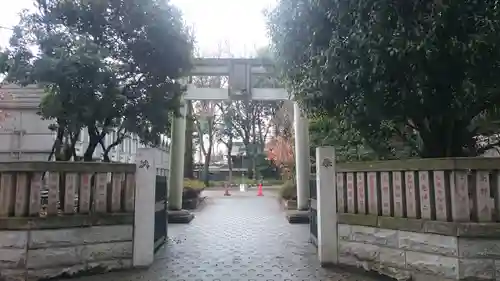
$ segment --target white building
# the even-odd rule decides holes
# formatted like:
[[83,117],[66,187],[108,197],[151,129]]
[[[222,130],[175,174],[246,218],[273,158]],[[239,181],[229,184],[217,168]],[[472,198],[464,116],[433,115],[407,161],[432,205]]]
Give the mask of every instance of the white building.
[[[44,94],[43,90],[35,85],[30,85],[26,87],[22,87],[17,85],[10,84],[1,86],[0,91],[8,97],[0,101],[0,110],[8,114],[8,117],[0,123],[0,161],[47,161],[52,149],[56,134],[47,127],[54,122],[50,120],[43,120],[38,114],[40,101]],[[110,157],[112,161],[127,163],[134,163],[137,148],[144,147],[140,142],[137,136],[132,136],[114,148],[110,153]],[[88,132],[85,128],[81,133],[76,149],[77,155],[82,156],[88,144],[89,140]],[[168,163],[166,143],[164,148],[158,151],[159,163]],[[104,139],[107,146],[116,140],[116,133],[111,133]],[[101,159],[102,153],[102,149],[99,145],[94,153],[94,159]]]

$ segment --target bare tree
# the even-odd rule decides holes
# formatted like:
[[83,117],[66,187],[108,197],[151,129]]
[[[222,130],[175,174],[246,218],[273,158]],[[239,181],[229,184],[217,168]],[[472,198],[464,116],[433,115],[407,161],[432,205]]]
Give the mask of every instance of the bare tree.
[[193,113],[194,122],[197,132],[197,137],[196,139],[204,157],[203,179],[205,186],[209,187],[209,167],[213,150],[215,137],[216,128],[215,115],[215,111],[216,107],[214,102],[208,101],[198,101],[193,104],[194,106],[194,115]]
[[235,139],[235,132],[233,123],[234,121],[234,113],[233,102],[230,101],[226,101],[221,103],[217,104],[218,111],[220,112],[219,117],[217,121],[217,129],[216,131],[217,141],[224,144],[226,148],[226,157],[228,162],[229,178],[228,177],[229,184],[233,184],[233,168],[232,155],[233,143]]

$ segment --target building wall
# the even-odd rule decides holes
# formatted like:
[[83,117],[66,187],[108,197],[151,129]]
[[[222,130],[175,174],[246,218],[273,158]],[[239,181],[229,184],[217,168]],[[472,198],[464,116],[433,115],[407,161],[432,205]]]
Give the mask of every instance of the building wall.
[[[43,90],[35,85],[31,85],[24,87],[9,84],[1,87],[0,91],[10,96],[4,100],[0,100],[0,110],[10,114],[8,118],[0,124],[0,161],[13,161],[17,160],[28,161],[46,161],[50,154],[55,138],[55,133],[49,130],[49,125],[55,123],[50,120],[43,120],[37,113],[39,110],[39,104],[44,94]],[[146,147],[140,141],[137,136],[131,135],[130,138],[125,139],[123,143],[117,146],[111,150],[110,155],[111,161],[126,163],[134,163],[137,149]],[[83,129],[76,147],[77,154],[82,157],[88,145],[89,139],[87,130]],[[165,160],[164,167],[167,170],[166,144],[163,148],[159,149],[160,159]],[[114,142],[117,138],[116,133],[111,133],[105,137],[105,144],[108,145]],[[94,153],[94,159],[100,159],[103,151],[99,145]]]
[[10,116],[4,123],[0,131],[0,160],[4,161],[15,160],[30,160],[35,161],[42,160],[46,160],[51,151],[54,135],[48,128],[51,122],[41,119],[37,114],[36,109],[7,109],[6,111]]

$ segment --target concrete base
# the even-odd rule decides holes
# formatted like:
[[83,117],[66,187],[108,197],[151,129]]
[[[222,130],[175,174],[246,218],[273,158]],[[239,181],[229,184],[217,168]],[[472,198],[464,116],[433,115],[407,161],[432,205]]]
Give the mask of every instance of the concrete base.
[[193,199],[183,200],[182,205],[182,209],[185,210],[195,210],[199,208],[206,198],[206,196],[202,196]]
[[289,211],[293,210],[297,210],[297,201],[295,200],[290,200],[280,199],[280,204],[282,205],[283,209]]
[[194,218],[194,214],[186,210],[168,210],[168,221],[169,223],[173,223],[186,224],[191,222]]
[[286,212],[286,217],[289,223],[294,224],[308,224],[310,220],[309,218],[310,212],[308,211],[292,210],[290,210]]

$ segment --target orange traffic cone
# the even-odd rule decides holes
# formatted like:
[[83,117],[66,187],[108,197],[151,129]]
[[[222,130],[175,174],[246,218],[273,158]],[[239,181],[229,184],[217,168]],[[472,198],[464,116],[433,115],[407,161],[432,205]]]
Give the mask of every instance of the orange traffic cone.
[[224,196],[231,196],[230,192],[229,194],[229,189],[227,184],[225,184],[225,191]]
[[259,184],[258,187],[258,191],[257,196],[264,196],[262,188],[262,184]]

